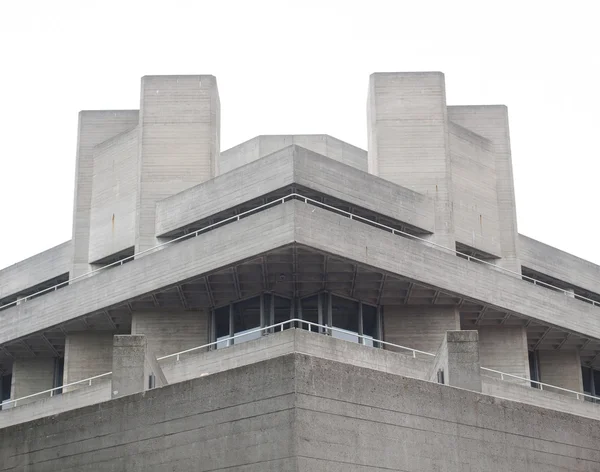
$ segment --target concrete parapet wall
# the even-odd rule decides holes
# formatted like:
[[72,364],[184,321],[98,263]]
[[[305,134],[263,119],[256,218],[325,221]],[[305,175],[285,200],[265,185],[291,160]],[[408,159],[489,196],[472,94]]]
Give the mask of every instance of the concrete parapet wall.
[[46,281],[69,272],[71,267],[72,251],[71,240],[35,255],[17,263],[0,270],[0,299],[19,293]]
[[[560,350],[542,350],[538,351],[540,378],[541,382],[579,392],[583,392],[583,384],[580,355],[577,350],[562,349]],[[558,394],[563,392],[557,390]]]
[[[55,364],[55,358],[50,357],[42,358],[31,357],[33,358],[19,358],[13,361],[11,392],[10,399],[16,399],[34,394],[54,388]],[[24,404],[36,401],[43,397],[42,396],[24,400],[19,404]],[[49,392],[46,396],[50,396]]]
[[429,381],[441,383],[455,387],[481,392],[482,387],[479,357],[478,331],[459,331],[447,331],[441,344],[437,351],[435,359],[428,378]]
[[[85,331],[87,332],[70,333],[66,336],[63,383],[64,385],[85,379],[111,371],[112,367],[113,332],[99,332]],[[88,385],[67,387],[66,386],[65,391],[75,390],[79,388],[86,388]]]
[[[480,355],[481,366],[525,378],[530,378],[529,359],[527,340],[527,332],[525,326],[481,326],[477,329],[479,333]],[[514,382],[523,382],[515,379]]]

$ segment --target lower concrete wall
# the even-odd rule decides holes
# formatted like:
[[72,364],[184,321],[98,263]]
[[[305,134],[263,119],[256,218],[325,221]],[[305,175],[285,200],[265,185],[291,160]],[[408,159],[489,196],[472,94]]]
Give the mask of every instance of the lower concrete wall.
[[557,393],[546,390],[542,390],[525,385],[521,385],[482,375],[482,392],[489,395],[510,400],[581,416],[600,420],[600,405],[595,404],[587,401],[579,400],[572,394]]
[[147,338],[148,351],[158,357],[171,354],[202,345],[208,343],[208,317],[206,312],[202,311],[176,312],[159,311],[155,312],[135,312],[132,316],[132,326],[131,335],[142,334]]
[[540,350],[538,353],[540,377],[541,382],[546,383],[567,389],[579,392],[583,392],[583,383],[580,357],[578,351],[572,350],[556,350],[552,351]]
[[383,310],[384,341],[435,354],[443,340],[446,331],[460,330],[460,318],[457,308],[453,306],[385,306]]
[[347,472],[388,471],[418,472],[443,471],[529,472],[537,469],[546,472],[594,472],[600,469],[600,425],[598,421],[495,398],[482,394],[300,354],[291,354],[205,377],[125,397],[0,430],[0,470],[26,471],[190,471],[266,472],[321,471]]
[[584,471],[589,472],[600,470],[600,422],[593,420],[490,397],[482,394],[319,359],[297,355],[296,380],[296,407],[295,428],[299,471],[333,471],[358,472],[391,470],[410,472],[449,471],[521,472],[538,470],[548,472]]
[[479,326],[480,360],[481,366],[521,377],[530,378],[526,327],[521,326]]
[[[11,394],[11,399],[20,398],[53,388],[55,371],[55,358],[18,358],[13,363]],[[35,397],[31,399],[21,401],[20,405],[41,399],[43,397]]]
[[[108,372],[112,370],[112,356],[113,332],[97,332],[87,331],[78,333],[71,333],[67,335],[65,345],[65,353],[63,383],[64,385]],[[64,391],[72,391],[81,387],[77,385],[70,387],[66,387]]]

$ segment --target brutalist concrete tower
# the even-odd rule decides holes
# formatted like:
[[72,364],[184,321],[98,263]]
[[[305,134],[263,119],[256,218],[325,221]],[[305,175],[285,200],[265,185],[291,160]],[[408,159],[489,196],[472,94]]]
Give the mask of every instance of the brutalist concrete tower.
[[140,110],[80,112],[72,239],[0,271],[0,471],[126,470],[285,471],[535,471],[600,471],[600,267],[518,233],[507,107],[500,105],[448,106],[443,73],[437,72],[373,73],[367,90],[368,151],[327,135],[261,135],[220,153],[220,101],[213,75],[142,77]]

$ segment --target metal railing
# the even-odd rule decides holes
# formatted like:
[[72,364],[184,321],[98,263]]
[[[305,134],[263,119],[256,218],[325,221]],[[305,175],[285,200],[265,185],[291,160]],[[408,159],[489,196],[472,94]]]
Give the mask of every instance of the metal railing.
[[[499,374],[501,380],[506,381],[506,378],[510,378],[519,380],[527,383],[528,384],[534,384],[539,386],[539,390],[544,390],[544,386],[548,391],[556,390],[567,393],[575,395],[577,400],[584,399],[588,399],[596,403],[600,403],[600,397],[594,396],[589,394],[583,393],[545,383],[530,379],[512,374],[506,373],[489,368],[481,367],[481,370],[494,373]],[[487,377],[493,378],[497,378],[489,376]]]
[[21,402],[25,400],[40,396],[46,395],[52,397],[60,393],[66,388],[77,385],[88,386],[92,386],[92,382],[100,378],[106,377],[112,374],[112,372],[108,372],[106,373],[100,374],[89,378],[74,382],[69,383],[64,385],[32,394],[12,400],[6,400],[0,404],[0,407],[4,407],[10,405],[14,407],[18,406],[18,402]]
[[158,250],[174,243],[194,237],[216,228],[277,205],[282,204],[289,200],[295,199],[345,216],[352,220],[359,221],[382,229],[393,234],[409,238],[446,251],[454,255],[479,263],[484,264],[498,271],[509,274],[521,280],[527,280],[533,283],[556,291],[562,292],[568,297],[584,301],[596,306],[600,306],[600,302],[574,293],[568,290],[546,283],[534,278],[497,265],[487,261],[439,244],[432,241],[383,224],[324,203],[298,193],[291,193],[267,203],[215,223],[210,224],[202,228],[126,257],[120,260],[34,293],[0,306],[0,310],[19,304],[30,299],[84,279],[91,275],[105,270]]
[[[335,331],[347,336],[350,332],[352,337],[359,339],[359,344],[366,346],[366,342],[371,343],[377,348],[384,346],[408,352],[415,360],[418,355],[435,358],[436,354],[423,351],[377,339],[331,326],[310,322],[296,317],[282,322],[267,326],[253,329],[212,342],[157,358],[157,362],[169,359],[179,362],[183,355],[221,346],[225,348],[235,345],[235,340],[258,333],[265,335],[271,333],[282,332],[286,328],[307,327],[309,332],[332,336]],[[516,379],[529,384],[534,383],[540,386],[540,390],[557,390],[574,395],[577,400],[588,399],[596,403],[600,403],[600,397],[595,396],[536,381],[527,378],[487,368],[481,366],[481,370],[498,374],[501,381],[508,381],[507,379]],[[19,402],[39,396],[47,395],[54,396],[57,391],[76,385],[91,386],[93,381],[109,376],[111,372],[98,375],[43,391],[13,400],[7,400],[1,403],[2,407],[10,405],[16,407]]]

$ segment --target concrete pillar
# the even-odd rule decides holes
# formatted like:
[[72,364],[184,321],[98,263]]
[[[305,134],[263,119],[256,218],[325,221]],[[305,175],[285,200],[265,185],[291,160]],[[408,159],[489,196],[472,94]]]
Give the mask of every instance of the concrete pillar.
[[[14,360],[13,365],[11,389],[11,399],[16,399],[50,389],[54,387],[55,369],[55,358],[47,357],[42,358],[18,358]],[[39,400],[50,396],[49,393],[43,396],[38,396],[25,401],[18,402],[17,406]]]
[[506,106],[448,106],[448,113],[449,120],[482,136],[492,141],[494,145],[497,200],[500,232],[499,236],[501,255],[498,265],[516,272],[520,274],[521,270],[519,257],[517,221],[510,139],[508,117],[508,111]]
[[439,72],[416,73],[374,73],[370,78],[368,101],[368,156],[369,172],[430,197],[435,201],[435,233],[431,239],[437,243],[453,249],[455,245],[452,208],[453,204],[451,163],[449,147],[444,75]]
[[209,342],[208,331],[208,311],[196,311],[176,312],[159,311],[155,312],[135,312],[132,316],[132,335],[142,334],[146,336],[149,352],[159,357],[202,345]]
[[[457,306],[407,306],[384,306],[383,313],[384,341],[430,353],[435,353],[443,340],[446,332],[460,329],[460,317]],[[386,349],[396,350],[387,346]]]
[[133,128],[138,124],[138,110],[121,110],[119,111],[81,111],[79,115],[76,162],[75,191],[73,214],[72,242],[73,252],[73,263],[70,275],[72,279],[87,272],[91,269],[88,263],[92,190],[92,186],[94,167],[93,162],[95,146],[118,134]]
[[[85,332],[69,333],[66,338],[65,345],[65,353],[63,383],[64,385],[108,372],[112,370],[113,332],[97,332],[87,331]],[[78,386],[64,388],[64,392],[75,390]]]
[[[500,325],[498,326],[483,326],[479,327],[479,340],[480,358],[481,366],[528,379],[530,378],[528,345],[527,344],[527,334],[525,326],[510,326]],[[514,379],[515,382],[522,383],[518,379]],[[507,376],[506,380],[511,380]]]
[[112,398],[116,398],[141,392],[147,389],[147,381],[146,361],[147,347],[146,338],[142,335],[116,335],[114,338],[112,362],[112,386],[111,390],[112,394]]
[[436,358],[430,373],[430,381],[442,383],[452,386],[474,391],[481,392],[482,387],[479,354],[478,331],[448,331],[445,336],[436,354]]
[[[538,353],[540,377],[541,382],[549,384],[578,392],[583,392],[583,382],[580,355],[578,350],[540,350]],[[550,390],[545,387],[544,390]],[[558,389],[556,392],[561,393]]]
[[147,76],[142,78],[139,128],[138,191],[137,200],[135,248],[137,252],[153,247],[157,242],[155,236],[155,216],[156,202],[214,177],[220,150],[220,104],[215,76]]

